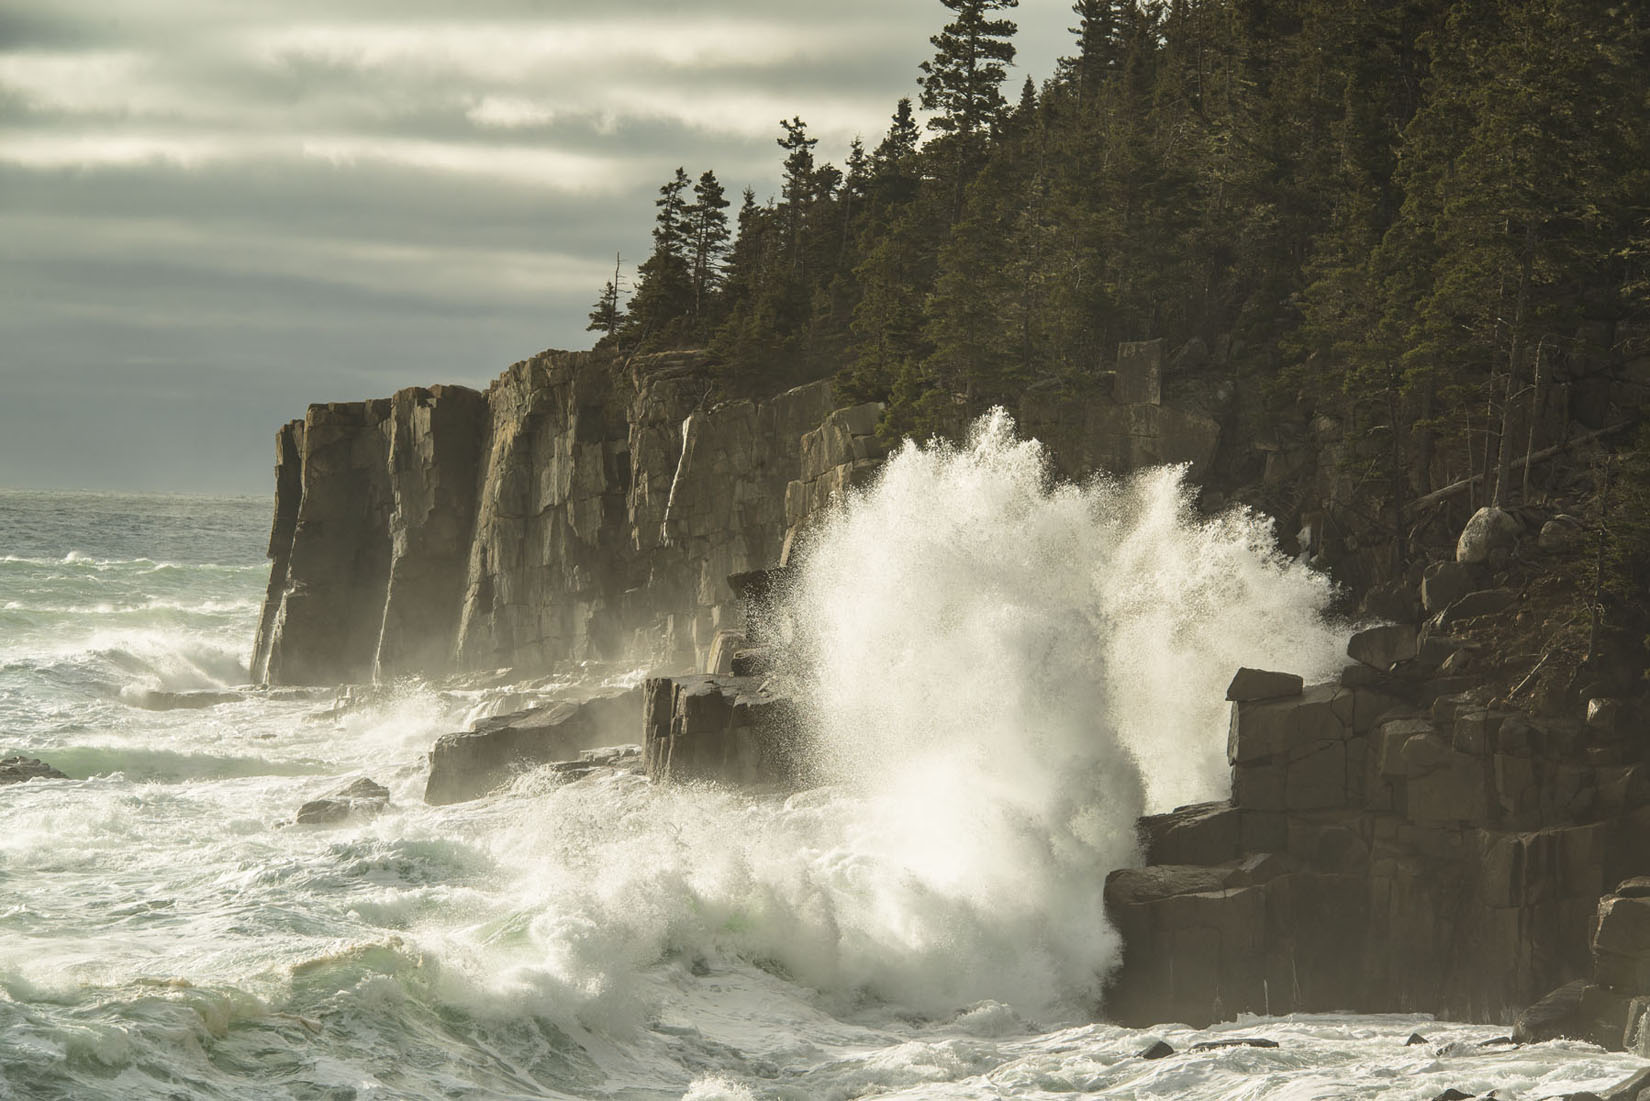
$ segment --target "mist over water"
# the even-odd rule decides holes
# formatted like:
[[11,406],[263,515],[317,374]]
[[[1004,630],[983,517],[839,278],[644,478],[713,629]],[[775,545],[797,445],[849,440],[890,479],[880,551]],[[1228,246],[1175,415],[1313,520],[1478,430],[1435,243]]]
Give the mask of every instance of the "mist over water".
[[[1362,1097],[1428,1096],[1462,1082],[1485,1029],[1437,1026],[1438,1050],[1403,1048],[1413,1018],[1312,1018],[1263,1026],[1286,1043],[1276,1054],[1220,1053],[1142,1064],[1143,1035],[1091,1022],[1119,953],[1099,896],[1107,870],[1135,860],[1134,819],[1141,811],[1225,794],[1223,688],[1239,663],[1318,673],[1335,666],[1341,631],[1320,619],[1328,583],[1274,553],[1266,524],[1243,513],[1198,517],[1175,470],[1074,487],[1051,482],[1043,454],[995,415],[963,447],[903,448],[823,531],[782,610],[795,644],[790,676],[820,739],[820,787],[783,799],[602,774],[566,784],[537,771],[483,801],[424,806],[425,753],[436,737],[489,714],[590,689],[589,673],[517,684],[404,682],[356,692],[255,690],[242,684],[266,571],[264,502],[0,494],[0,752],[41,756],[73,779],[0,788],[0,1099],[698,1098],[1226,1097],[1259,1071],[1306,1098],[1356,1082]],[[1602,1084],[1626,1062],[1548,1044],[1498,1065],[1491,1085]],[[367,775],[390,787],[389,810],[333,829],[291,826],[298,805]],[[200,707],[161,706],[155,693],[218,693]],[[606,678],[608,691],[635,685],[639,670]]]
[[[1027,807],[1064,806],[1071,800],[1106,809],[1108,835],[1144,808],[1155,811],[1228,794],[1225,689],[1236,669],[1247,664],[1325,679],[1342,665],[1347,629],[1323,617],[1333,589],[1327,578],[1278,554],[1270,521],[1239,508],[1211,517],[1197,516],[1183,468],[1157,468],[1126,479],[1096,478],[1081,486],[1054,481],[1043,445],[1016,438],[1012,420],[1000,410],[980,420],[965,447],[906,445],[891,458],[878,482],[825,525],[792,603],[797,629],[811,646],[805,664],[830,766],[838,775],[885,780],[892,774],[933,774],[928,764],[944,760],[953,777]],[[1039,827],[1055,827],[1055,818],[1038,813]]]

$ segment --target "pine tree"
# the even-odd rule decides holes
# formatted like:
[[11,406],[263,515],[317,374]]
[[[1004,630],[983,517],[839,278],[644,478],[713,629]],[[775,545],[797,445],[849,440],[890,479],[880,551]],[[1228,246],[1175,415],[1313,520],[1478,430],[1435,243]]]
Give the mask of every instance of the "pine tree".
[[693,304],[692,272],[688,252],[691,231],[684,194],[692,184],[684,169],[678,166],[672,180],[661,186],[656,204],[657,214],[653,231],[654,251],[638,268],[636,290],[630,304],[628,328],[635,333],[635,339],[645,347],[667,347],[682,336],[683,322],[691,312]]
[[627,317],[619,305],[623,290],[621,274],[622,256],[616,252],[614,277],[607,281],[589,315],[588,331],[596,331],[608,336],[617,332]]
[[969,137],[989,131],[1007,105],[1000,88],[1006,78],[1006,66],[1012,64],[1017,50],[1011,40],[1017,28],[1011,20],[990,17],[995,12],[1015,8],[1019,0],[940,0],[957,17],[929,41],[937,49],[934,58],[921,64],[922,107],[938,112],[928,126],[943,133]]
[[806,125],[798,116],[788,121],[780,120],[786,135],[776,142],[786,153],[783,167],[782,200],[786,229],[786,246],[792,269],[800,275],[805,263],[804,234],[807,227],[809,213],[818,190],[819,182],[813,151],[819,140],[807,136]]
[[705,170],[694,187],[694,201],[685,209],[689,242],[693,304],[692,311],[696,329],[703,334],[710,321],[711,300],[721,288],[724,277],[722,262],[727,250],[730,236],[725,211],[730,205],[723,188],[712,170]]
[[1098,94],[1105,79],[1122,67],[1118,8],[1124,6],[1116,0],[1077,0],[1072,9],[1079,18],[1078,26],[1069,29],[1078,40],[1078,53],[1075,59],[1062,59],[1058,68],[1060,76],[1074,83],[1080,107]]

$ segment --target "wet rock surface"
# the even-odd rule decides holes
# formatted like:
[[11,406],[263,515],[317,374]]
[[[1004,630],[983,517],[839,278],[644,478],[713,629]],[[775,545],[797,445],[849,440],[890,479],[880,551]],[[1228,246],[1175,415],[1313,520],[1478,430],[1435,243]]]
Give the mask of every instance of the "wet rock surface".
[[[1449,678],[1416,674],[1400,659],[1388,673],[1366,665],[1345,683],[1309,686],[1298,695],[1234,701],[1228,747],[1234,796],[1141,820],[1148,866],[1114,872],[1106,883],[1107,910],[1125,940],[1124,964],[1107,994],[1106,1013],[1121,1023],[1143,1026],[1172,1019],[1200,1026],[1244,1013],[1426,1011],[1461,1019],[1508,1020],[1545,992],[1583,975],[1607,990],[1590,994],[1577,1012],[1611,1024],[1586,1036],[1620,1049],[1632,1006],[1615,995],[1650,990],[1650,900],[1626,892],[1650,891],[1650,861],[1650,775],[1636,739],[1569,719],[1534,719],[1522,712],[1475,703]],[[1576,1033],[1570,1007],[1532,1011],[1523,1029],[1531,1037]],[[1623,893],[1599,900],[1608,885],[1620,883]]]
[[298,824],[315,825],[332,825],[377,815],[388,806],[390,793],[387,788],[368,778],[362,778],[329,796],[307,802],[299,808],[295,820]]
[[35,780],[70,779],[67,775],[38,759],[25,757],[20,755],[14,755],[0,758],[0,785],[14,784]]
[[645,687],[643,759],[647,775],[658,782],[710,781],[747,788],[792,787],[805,782],[807,769],[807,740],[794,702],[778,692],[769,677],[695,676],[650,679]]
[[643,695],[638,688],[621,694],[579,703],[567,702],[518,712],[482,721],[471,730],[441,736],[431,751],[425,802],[435,806],[478,798],[509,782],[519,773],[541,765],[579,764],[583,752],[635,742],[641,726]]
[[1238,670],[1227,690],[1226,699],[1230,701],[1253,701],[1288,696],[1297,696],[1303,691],[1304,683],[1300,675],[1254,669],[1245,667]]

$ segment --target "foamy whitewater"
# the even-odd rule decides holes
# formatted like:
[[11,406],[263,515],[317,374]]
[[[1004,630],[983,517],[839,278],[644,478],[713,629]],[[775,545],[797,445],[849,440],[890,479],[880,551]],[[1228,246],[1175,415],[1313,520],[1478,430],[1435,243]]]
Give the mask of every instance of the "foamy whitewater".
[[[562,783],[532,772],[488,799],[446,807],[423,806],[424,756],[436,737],[486,716],[644,674],[585,671],[519,683],[484,677],[341,691],[248,688],[246,663],[266,575],[267,501],[0,492],[0,753],[42,757],[73,779],[0,787],[0,1099],[651,1099],[1432,1097],[1448,1087],[1532,1099],[1616,1082],[1642,1063],[1570,1042],[1511,1049],[1474,1046],[1503,1030],[1406,1017],[1320,1015],[1138,1032],[1095,1023],[1118,948],[1100,904],[1105,872],[1137,859],[1132,822],[1141,812],[1224,795],[1225,683],[1239,663],[1325,674],[1337,666],[1345,630],[1322,619],[1328,583],[1276,554],[1267,526],[1244,513],[1199,519],[1175,470],[1080,487],[1050,485],[1041,452],[1000,417],[984,421],[966,448],[900,450],[880,480],[827,528],[783,609],[795,686],[809,700],[822,745],[819,787],[787,799],[651,784],[623,773]],[[290,825],[298,805],[368,775],[392,789],[391,809],[375,820],[332,828]],[[1159,1036],[1178,1048],[1221,1035],[1267,1036],[1281,1045],[1137,1058]]]

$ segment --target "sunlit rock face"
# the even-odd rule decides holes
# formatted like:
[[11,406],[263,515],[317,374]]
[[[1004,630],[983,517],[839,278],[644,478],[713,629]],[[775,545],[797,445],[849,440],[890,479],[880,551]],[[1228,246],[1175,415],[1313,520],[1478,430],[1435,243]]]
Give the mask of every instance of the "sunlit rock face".
[[[326,684],[509,667],[529,673],[587,660],[622,660],[704,671],[717,632],[741,627],[742,610],[727,577],[784,563],[835,501],[871,482],[888,454],[875,403],[842,408],[828,380],[762,399],[710,402],[713,382],[698,353],[667,353],[620,361],[590,352],[548,352],[509,367],[484,393],[454,386],[407,389],[386,400],[318,405],[278,432],[271,579],[254,651],[253,679],[275,684]],[[1220,435],[1214,420],[1162,403],[1156,384],[1160,348],[1142,344],[1114,393],[1026,406],[1032,433],[1050,437],[1053,468],[1069,475],[1129,471],[1168,460],[1207,470]]]
[[694,354],[651,355],[623,365],[589,353],[548,353],[512,366],[483,393],[451,385],[403,390],[389,399],[316,406],[277,433],[277,494],[270,548],[272,575],[256,646],[253,676],[273,684],[326,684],[505,667],[531,672],[585,660],[643,660],[685,669],[704,664],[717,631],[738,623],[741,607],[726,578],[779,562],[787,532],[828,504],[829,487],[848,484],[838,466],[873,467],[885,451],[870,433],[878,407],[864,407],[853,432],[824,432],[803,462],[804,438],[820,437],[836,402],[829,382],[812,383],[770,398],[705,404],[710,383]]

